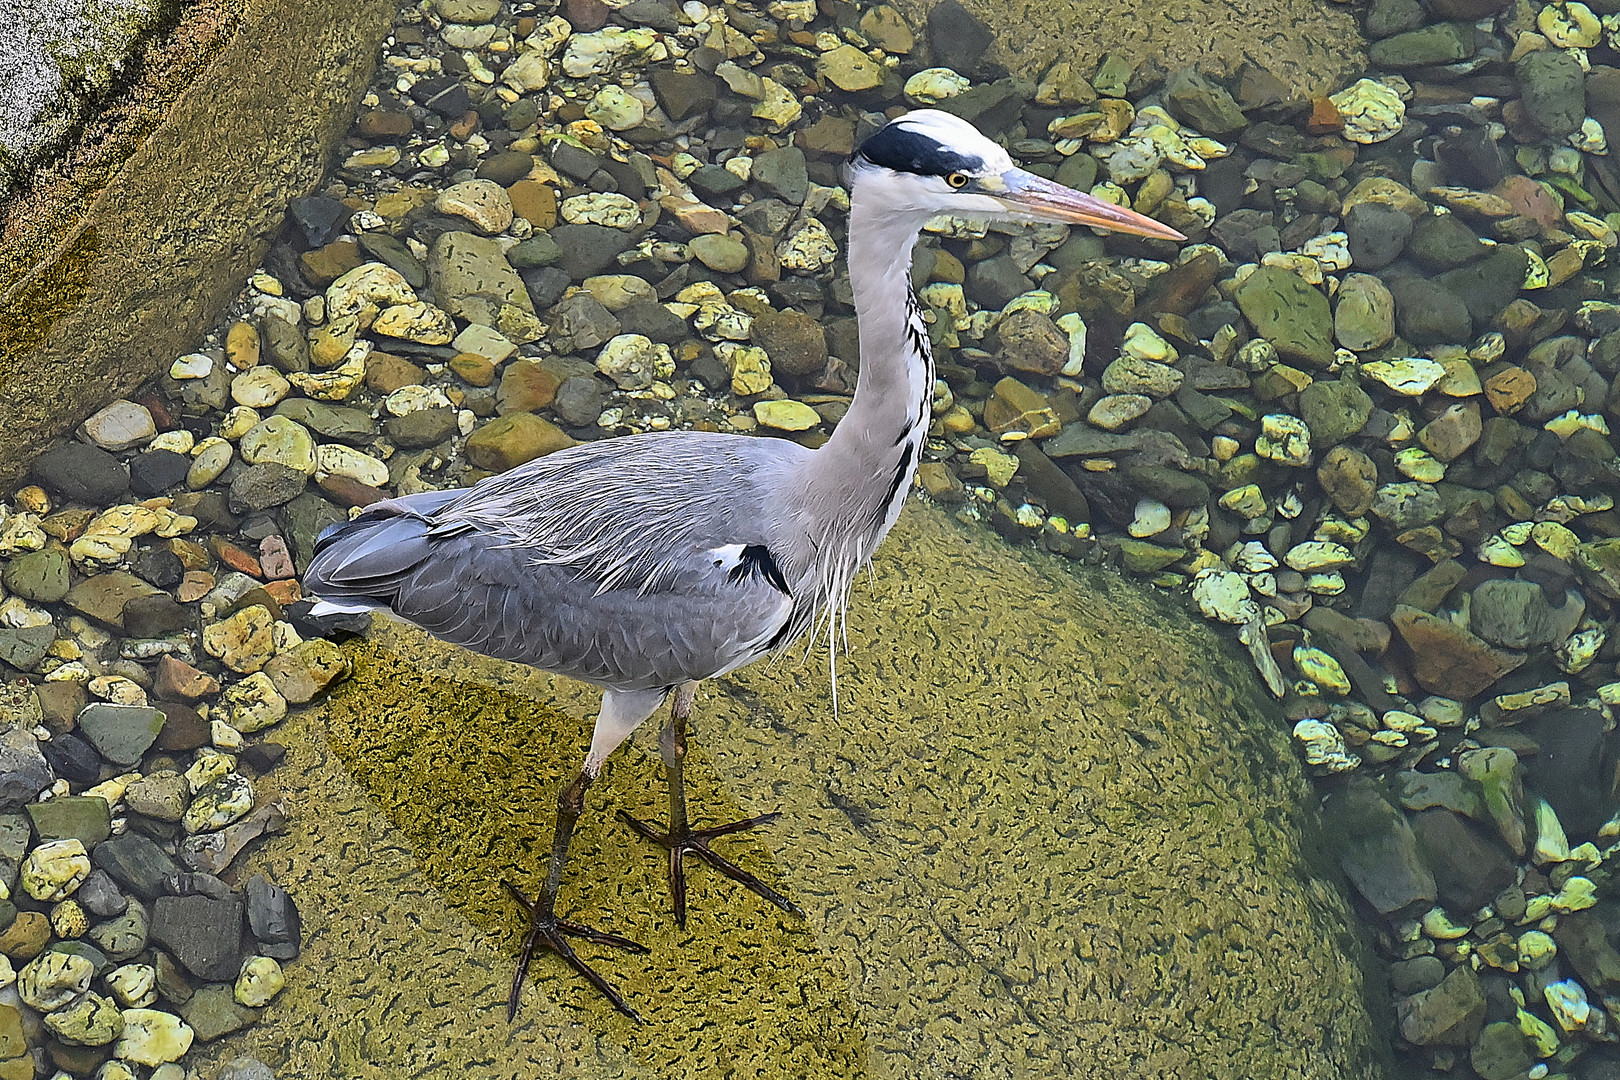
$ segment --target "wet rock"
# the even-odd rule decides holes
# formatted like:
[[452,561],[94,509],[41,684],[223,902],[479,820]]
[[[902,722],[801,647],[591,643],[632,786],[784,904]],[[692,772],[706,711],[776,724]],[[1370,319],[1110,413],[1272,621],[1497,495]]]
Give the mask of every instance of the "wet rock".
[[128,907],[128,900],[119,891],[116,884],[104,870],[96,869],[87,877],[75,894],[75,898],[93,917],[107,918],[121,914]]
[[509,304],[530,315],[534,313],[532,303],[521,279],[506,259],[501,245],[495,240],[464,232],[446,232],[436,239],[430,251],[428,265],[430,279],[438,305],[446,311],[469,321],[496,325],[500,306]]
[[1299,394],[1301,414],[1310,432],[1311,444],[1316,447],[1333,447],[1345,442],[1364,427],[1373,409],[1372,399],[1353,380],[1343,378],[1335,380],[1317,380]]
[[457,422],[455,410],[447,407],[432,407],[413,411],[402,416],[389,416],[384,424],[385,431],[397,446],[406,449],[413,449],[437,446],[457,432]]
[[1466,1046],[1472,1043],[1484,1021],[1487,1003],[1477,975],[1468,964],[1462,964],[1454,968],[1439,985],[1401,1000],[1396,1007],[1402,1036],[1409,1042],[1421,1046]]
[[464,448],[468,460],[478,467],[496,472],[507,470],[532,459],[571,445],[573,440],[549,421],[529,413],[518,413],[493,420],[479,428],[468,438]]
[[1574,590],[1566,592],[1563,603],[1556,607],[1549,603],[1541,585],[1528,581],[1497,579],[1483,582],[1472,592],[1470,627],[1479,637],[1494,644],[1514,649],[1526,649],[1561,642],[1575,630],[1585,612],[1585,604]]
[[1470,1051],[1470,1063],[1481,1080],[1511,1080],[1526,1073],[1535,1060],[1528,1041],[1516,1022],[1498,1021],[1485,1026]]
[[192,1029],[174,1014],[151,1009],[131,1009],[123,1011],[124,1031],[115,1044],[114,1054],[117,1059],[147,1066],[156,1066],[180,1060],[191,1047],[194,1036]]
[[1387,344],[1395,333],[1395,304],[1393,296],[1381,280],[1369,274],[1354,273],[1345,276],[1338,294],[1334,311],[1334,335],[1341,347],[1357,352],[1372,350]]
[[1524,106],[1531,120],[1547,135],[1561,140],[1578,129],[1586,113],[1585,88],[1585,74],[1579,63],[1565,51],[1557,49],[1544,49],[1527,53],[1515,63],[1515,74],[1519,82]]
[[42,790],[50,786],[55,779],[37,741],[30,732],[16,727],[0,733],[0,809],[19,807],[34,800]]
[[1442,981],[1446,972],[1444,963],[1436,956],[1421,956],[1411,960],[1399,961],[1390,965],[1391,986],[1399,993],[1408,994],[1433,988]]
[[1609,942],[1606,929],[1598,916],[1591,911],[1581,911],[1560,917],[1552,933],[1561,957],[1568,963],[1588,986],[1601,993],[1620,983],[1620,955]]
[[59,549],[46,549],[23,554],[10,561],[0,573],[0,584],[7,590],[26,599],[41,602],[56,602],[66,597],[70,583],[70,567],[66,554]]
[[971,74],[976,70],[980,60],[994,41],[993,34],[985,24],[974,16],[956,0],[944,0],[930,8],[926,26],[926,36],[933,56],[939,65],[960,72]]
[[1467,700],[1488,689],[1496,680],[1524,663],[1525,655],[1498,649],[1448,620],[1411,607],[1397,606],[1392,617],[1393,625],[1413,654],[1413,675],[1425,689],[1446,697]]
[[142,899],[151,900],[163,894],[167,890],[166,881],[181,870],[173,860],[149,838],[134,832],[127,832],[97,845],[91,853],[91,860],[95,866],[105,871],[118,883]]
[[1467,303],[1456,294],[1433,281],[1415,276],[1401,276],[1389,282],[1389,290],[1395,300],[1397,329],[1402,337],[1416,345],[1425,345],[1466,342],[1472,335],[1473,326]]
[[154,707],[97,703],[87,707],[78,717],[78,731],[106,759],[122,765],[135,765],[155,740],[164,723],[164,715]]
[[1456,268],[1478,259],[1488,252],[1469,226],[1456,214],[1432,214],[1419,218],[1414,224],[1407,248],[1414,260],[1426,270],[1437,272]]
[[229,981],[235,978],[240,968],[243,906],[237,899],[221,900],[196,895],[183,897],[161,896],[154,901],[150,932],[151,940],[171,953],[190,974],[206,981]]
[[1220,136],[1240,130],[1248,122],[1237,103],[1224,87],[1191,68],[1184,68],[1171,75],[1164,87],[1165,105],[1173,116],[1207,135]]
[[1495,895],[1514,881],[1515,867],[1499,846],[1461,815],[1443,808],[1430,808],[1418,812],[1411,817],[1411,827],[1418,841],[1424,862],[1433,875],[1439,900],[1452,911],[1472,911],[1489,902]]
[[312,639],[304,642],[287,652],[278,655],[267,664],[264,669],[278,692],[285,700],[294,704],[305,704],[333,683],[347,675],[349,668],[348,660],[337,646],[325,639]]
[[124,399],[118,399],[99,410],[84,421],[79,430],[80,435],[104,450],[116,452],[143,445],[157,434],[151,411],[144,406]]
[[1483,325],[1498,316],[1517,296],[1524,282],[1528,259],[1524,250],[1516,245],[1499,244],[1488,256],[1469,265],[1440,274],[1435,281],[1447,291],[1461,299],[1476,324]]
[[548,233],[559,249],[559,266],[575,282],[607,271],[616,264],[616,258],[631,242],[631,234],[623,230],[587,223],[560,224]]
[[1333,359],[1332,329],[1333,321],[1327,298],[1292,271],[1275,267],[1260,266],[1233,290],[1233,298],[1257,334],[1271,343],[1285,360],[1298,360],[1320,369],[1329,366]]
[[1452,405],[1419,431],[1418,438],[1421,445],[1439,461],[1448,462],[1455,460],[1479,442],[1483,429],[1479,405],[1476,401]]
[[1424,18],[1423,6],[1415,0],[1374,0],[1367,11],[1364,22],[1365,29],[1369,37],[1382,38],[1412,30],[1422,25]]
[[[1069,338],[1046,316],[1034,311],[1020,310],[1006,317],[996,326],[995,339],[998,345],[997,360],[1003,370],[1014,370],[1050,376],[1059,375],[1069,359]],[[1141,392],[1132,389],[1109,391],[1123,393]],[[1165,393],[1175,390],[1172,385]]]
[[0,936],[0,952],[14,961],[28,961],[38,956],[51,939],[52,929],[46,915],[33,911],[17,912],[10,924]]
[[149,925],[147,911],[139,902],[129,902],[124,911],[117,916],[98,923],[89,930],[89,940],[113,961],[126,961],[134,958],[143,952],[147,945],[149,937]]
[[1447,23],[1441,23],[1397,34],[1372,43],[1368,50],[1368,58],[1376,66],[1397,71],[1433,65],[1452,63],[1472,57],[1474,50],[1473,28]]
[[70,442],[38,456],[30,467],[30,477],[49,491],[67,501],[99,506],[117,502],[128,489],[128,475],[126,469],[112,454],[86,443]]
[[1435,879],[1420,857],[1417,841],[1403,814],[1386,800],[1371,782],[1354,777],[1346,787],[1330,796],[1324,808],[1325,816],[1342,830],[1341,865],[1356,890],[1380,913],[1388,914],[1436,899]]
[[799,311],[773,311],[755,316],[750,328],[750,335],[753,342],[766,350],[773,371],[795,377],[818,376],[825,370],[828,353],[825,332],[819,321]]
[[677,122],[708,111],[716,100],[717,81],[700,71],[678,72],[661,68],[656,68],[648,72],[648,77],[659,105],[669,117]]
[[210,655],[217,658],[233,671],[246,674],[260,670],[272,655],[274,646],[272,631],[273,619],[268,609],[261,604],[253,604],[239,610],[223,620],[205,626],[202,632],[203,649]]
[[551,341],[560,352],[574,352],[593,349],[605,343],[621,332],[620,323],[613,313],[596,298],[587,292],[580,292],[563,300],[548,312],[551,323]]
[[60,796],[41,803],[30,803],[26,808],[36,836],[42,841],[77,839],[87,850],[109,837],[111,830],[110,808],[106,800],[97,796]]
[[964,288],[967,298],[988,310],[999,310],[1016,297],[1030,289],[1030,283],[1015,260],[1005,255],[979,261],[968,267]]
[[595,424],[606,405],[606,389],[600,380],[590,376],[581,375],[565,379],[558,387],[551,406],[556,415],[566,423],[575,427],[583,427]]
[[158,590],[126,571],[118,570],[92,576],[70,588],[64,598],[68,606],[90,618],[119,630],[123,629],[123,612],[126,604],[138,597],[158,595]]
[[31,1007],[44,1012],[49,1012],[65,1005],[87,989],[95,973],[95,965],[84,957],[72,953],[52,951],[33,959],[18,973],[17,988],[22,1000]]
[[245,513],[265,510],[289,502],[303,492],[309,477],[303,472],[278,463],[253,465],[237,474],[230,484],[228,502],[233,513]]
[[123,1033],[123,1018],[116,1003],[91,991],[67,1006],[47,1016],[44,1024],[63,1042],[77,1046],[103,1046],[114,1041]]
[[141,778],[130,785],[125,794],[125,803],[131,811],[161,821],[179,821],[185,812],[191,796],[189,785],[183,776],[170,770],[159,770]]
[[1383,203],[1361,202],[1353,206],[1346,215],[1344,225],[1353,264],[1358,270],[1375,271],[1387,267],[1400,256],[1413,230],[1413,218],[1398,208]]
[[41,744],[41,749],[51,769],[58,776],[76,784],[93,784],[99,781],[102,765],[101,760],[92,747],[74,733],[59,734],[49,741]]
[[151,638],[164,637],[187,629],[192,620],[192,612],[167,594],[132,598],[123,609],[124,628],[131,638]]
[[755,157],[751,173],[752,180],[768,194],[793,205],[803,204],[808,190],[808,177],[804,152],[795,146],[766,152]]
[[256,1022],[259,1016],[258,1010],[238,1003],[233,996],[232,988],[228,986],[205,986],[197,990],[179,1009],[180,1015],[192,1028],[200,1041],[209,1042],[244,1028]]
[[286,961],[297,956],[301,941],[301,920],[296,905],[288,892],[258,873],[248,879],[246,890],[247,914],[251,933],[265,955]]

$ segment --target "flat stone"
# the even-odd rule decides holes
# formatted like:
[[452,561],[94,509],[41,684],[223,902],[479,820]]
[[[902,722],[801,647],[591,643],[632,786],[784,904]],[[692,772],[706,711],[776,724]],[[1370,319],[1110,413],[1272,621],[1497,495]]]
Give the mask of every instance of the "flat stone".
[[268,880],[261,874],[254,874],[248,881],[245,892],[250,931],[265,954],[283,960],[295,958],[301,945],[301,919],[295,903],[286,890]]
[[1354,780],[1346,787],[1332,794],[1324,807],[1324,818],[1335,823],[1344,835],[1339,862],[1355,889],[1382,915],[1433,902],[1437,895],[1434,877],[1422,861],[1417,840],[1401,811],[1389,803],[1370,782]]
[[70,585],[70,565],[66,553],[58,549],[49,548],[25,553],[11,560],[0,574],[0,583],[7,591],[31,601],[53,603],[61,600],[67,595]]
[[252,466],[237,474],[229,485],[228,505],[234,513],[241,513],[264,510],[290,502],[303,492],[309,477],[308,473],[277,463],[268,463]]
[[152,414],[145,406],[119,398],[93,414],[81,425],[80,434],[102,449],[115,452],[146,444],[157,434]]
[[29,804],[26,809],[37,837],[42,841],[76,838],[88,849],[108,838],[111,832],[111,813],[107,801],[97,796],[62,796],[40,803]]
[[[1069,361],[1069,337],[1048,317],[1032,310],[1020,310],[1006,316],[996,325],[994,336],[997,364],[1005,371],[1017,371],[1056,377]],[[1109,389],[1109,393],[1147,393],[1135,385],[1116,389]],[[1163,393],[1172,393],[1175,387],[1165,383],[1163,388]],[[1181,377],[1172,369],[1168,369],[1177,385]]]
[[572,445],[574,440],[548,421],[531,413],[516,413],[490,421],[474,431],[465,443],[464,450],[468,460],[477,467],[496,472],[504,471],[538,457]]
[[851,45],[843,44],[823,54],[817,60],[818,74],[842,90],[853,93],[875,89],[883,84],[883,69],[860,50]]
[[53,783],[55,778],[34,736],[27,730],[12,728],[0,733],[0,809],[15,808],[32,802],[38,794]]
[[1439,985],[1401,1000],[1397,1006],[1397,1015],[1403,1037],[1414,1045],[1465,1046],[1471,1044],[1483,1024],[1487,1003],[1477,976],[1468,964],[1460,964],[1454,968]]
[[335,682],[348,674],[349,668],[348,660],[336,645],[324,639],[317,638],[305,641],[291,650],[277,655],[265,666],[264,671],[269,677],[282,697],[294,704],[305,704]]
[[151,900],[166,892],[168,879],[180,871],[180,867],[150,839],[136,832],[127,832],[98,844],[91,852],[92,863],[109,874],[118,883],[142,899]]
[[150,934],[153,941],[167,950],[191,974],[206,981],[229,981],[235,979],[241,964],[241,943],[244,913],[242,902],[236,899],[216,900],[206,896],[158,896],[153,905]]
[[1451,621],[1411,607],[1397,606],[1392,617],[1394,627],[1410,649],[1414,658],[1414,676],[1424,688],[1439,695],[1465,701],[1487,690],[1496,680],[1524,663],[1526,655],[1497,649]]
[[1297,359],[1320,369],[1333,363],[1333,318],[1326,295],[1289,270],[1261,265],[1233,290],[1233,298],[1257,334],[1269,341],[1284,359]]
[[121,914],[91,926],[88,936],[90,941],[112,961],[119,962],[130,960],[138,956],[146,949],[149,938],[149,924],[146,909],[138,902],[129,902]]
[[1516,868],[1497,844],[1456,812],[1442,807],[1419,810],[1412,816],[1411,826],[1423,855],[1423,861],[1433,874],[1438,900],[1448,908],[1455,911],[1473,911],[1487,903],[1502,889],[1513,883]]
[[199,988],[188,1001],[179,1007],[180,1016],[194,1029],[198,1041],[209,1042],[247,1027],[258,1020],[259,1010],[236,1003],[230,986],[213,985]]
[[[455,434],[459,427],[456,411],[449,407],[431,407],[413,411],[401,416],[389,416],[384,423],[384,431],[397,446],[406,449],[413,449],[436,446]],[[386,485],[379,483],[370,489],[377,490]]]
[[30,466],[30,478],[66,501],[97,506],[105,506],[117,502],[128,489],[128,473],[122,463],[106,451],[86,443],[70,442],[39,455]]
[[502,232],[511,225],[514,213],[510,197],[500,184],[490,179],[474,179],[452,185],[440,192],[435,202],[435,208],[439,213],[458,216],[470,221],[484,234],[491,235]]
[[466,232],[445,232],[435,240],[428,259],[428,271],[439,307],[465,320],[495,326],[497,309],[503,304],[513,305],[529,315],[534,313],[533,305],[516,270],[507,262],[503,249],[497,241]]
[[765,349],[770,360],[772,371],[795,377],[818,376],[825,370],[828,354],[825,331],[819,321],[804,313],[794,310],[778,311],[772,310],[755,316],[750,328],[751,341]]
[[1395,304],[1393,296],[1381,280],[1369,274],[1354,273],[1346,275],[1337,296],[1334,312],[1334,335],[1341,346],[1355,352],[1377,349],[1388,343],[1395,333]]
[[91,576],[74,586],[65,594],[64,599],[68,606],[91,619],[120,630],[124,629],[123,613],[126,604],[135,598],[156,595],[160,591],[126,571],[118,570]]
[[180,1060],[191,1047],[194,1037],[192,1029],[174,1014],[151,1009],[130,1009],[123,1012],[124,1032],[115,1044],[114,1057],[146,1066],[156,1066]]
[[749,264],[749,250],[743,242],[728,235],[715,233],[694,237],[688,244],[691,255],[708,268],[723,273],[739,273]]

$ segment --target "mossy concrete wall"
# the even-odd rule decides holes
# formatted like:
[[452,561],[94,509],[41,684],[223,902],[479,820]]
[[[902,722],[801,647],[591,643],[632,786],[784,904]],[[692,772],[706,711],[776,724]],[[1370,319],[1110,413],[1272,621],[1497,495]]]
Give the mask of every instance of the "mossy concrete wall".
[[395,9],[394,0],[199,0],[158,38],[142,43],[125,84],[54,167],[35,174],[26,190],[0,206],[0,490],[15,485],[34,454],[114,396],[129,392],[182,352],[191,349],[258,261],[289,200],[312,189],[368,78]]
[[[1055,61],[1067,60],[1088,77],[1105,54],[1116,54],[1136,65],[1152,62],[1165,72],[1193,66],[1220,78],[1231,74],[1247,61],[1272,74],[1305,95],[1337,91],[1365,67],[1365,47],[1351,5],[1310,0],[959,0],[963,7],[986,24],[996,36],[988,56],[1019,76],[1036,79]],[[891,0],[913,26],[922,27],[938,0]]]
[[662,823],[666,799],[650,721],[590,791],[559,908],[582,921],[649,944],[645,958],[580,945],[649,1021],[635,1027],[551,956],[538,956],[515,1025],[505,1019],[506,988],[525,925],[500,884],[507,877],[532,893],[543,877],[558,788],[580,765],[598,696],[579,684],[480,658],[385,621],[346,648],[356,672],[325,704],[291,718],[276,736],[290,756],[260,783],[280,789],[296,812],[292,832],[249,860],[292,891],[303,911],[307,946],[263,1022],[203,1054],[255,1053],[283,1076],[527,1078],[890,1078],[1173,1077],[1202,1080],[1371,1080],[1384,1075],[1350,911],[1322,864],[1312,796],[1283,721],[1240,656],[1170,603],[1107,574],[1012,550],[990,534],[913,504],[877,557],[873,582],[857,589],[834,717],[823,653],[745,669],[700,690],[688,773],[691,807],[701,825],[779,809],[778,822],[715,846],[799,902],[807,917],[787,916],[700,864],[690,868],[690,922],[682,933],[671,918],[663,855],[614,818],[616,808]]

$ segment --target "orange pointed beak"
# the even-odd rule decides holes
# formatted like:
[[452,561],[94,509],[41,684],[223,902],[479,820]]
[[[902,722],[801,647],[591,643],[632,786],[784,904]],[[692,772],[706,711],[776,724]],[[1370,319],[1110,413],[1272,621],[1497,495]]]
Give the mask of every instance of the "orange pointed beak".
[[983,193],[993,197],[1018,214],[1038,221],[1088,226],[1109,231],[1175,241],[1187,240],[1185,235],[1147,216],[1056,183],[1016,167],[1000,175],[1002,190],[990,190],[990,185],[983,184]]

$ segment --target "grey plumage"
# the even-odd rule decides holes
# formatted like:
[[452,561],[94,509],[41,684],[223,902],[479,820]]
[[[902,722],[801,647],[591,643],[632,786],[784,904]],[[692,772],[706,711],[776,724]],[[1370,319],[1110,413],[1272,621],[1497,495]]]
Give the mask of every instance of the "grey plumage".
[[533,919],[509,1007],[514,1010],[528,954],[541,940],[560,953],[630,1016],[636,1014],[558,936],[585,931],[556,917],[552,905],[586,788],[610,753],[678,687],[670,725],[660,746],[671,781],[671,824],[667,837],[639,824],[637,830],[670,848],[677,918],[685,919],[681,854],[693,853],[788,911],[792,903],[707,849],[708,839],[756,822],[697,831],[688,827],[680,769],[693,687],[820,631],[835,646],[850,586],[897,518],[923,453],[935,380],[926,324],[909,287],[910,253],[927,218],[942,212],[1026,220],[1063,221],[1176,239],[1175,231],[1015,168],[1005,151],[955,116],[923,110],[892,121],[851,156],[848,258],[861,340],[857,394],[827,443],[815,452],[787,441],[730,434],[679,432],[646,434],[570,447],[460,491],[434,492],[386,500],[322,534],[304,584],[332,608],[385,610],[453,643],[603,686],[603,703],[581,774],[559,797],[559,821],[545,890],[535,904],[513,891]]

